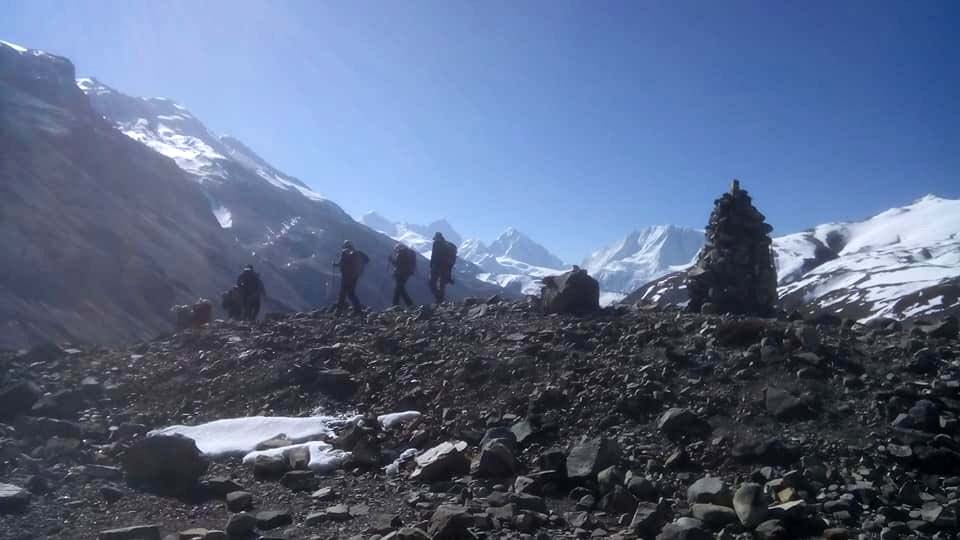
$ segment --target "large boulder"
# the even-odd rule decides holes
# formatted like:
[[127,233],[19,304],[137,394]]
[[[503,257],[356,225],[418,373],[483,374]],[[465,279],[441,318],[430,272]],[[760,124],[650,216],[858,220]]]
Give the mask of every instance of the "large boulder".
[[125,452],[122,463],[128,481],[162,493],[183,494],[188,492],[197,485],[200,477],[207,471],[208,462],[201,453],[192,439],[178,435],[159,435],[146,437],[136,442]]
[[547,276],[542,279],[541,297],[545,311],[551,313],[582,315],[600,310],[599,300],[600,290],[597,280],[588,275],[586,271],[575,266],[573,270],[557,276]]

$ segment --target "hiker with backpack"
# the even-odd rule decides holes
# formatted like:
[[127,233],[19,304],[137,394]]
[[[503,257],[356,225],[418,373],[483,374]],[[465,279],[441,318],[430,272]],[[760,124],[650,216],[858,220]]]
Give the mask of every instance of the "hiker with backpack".
[[261,301],[261,297],[265,295],[265,288],[258,273],[254,271],[252,265],[247,265],[240,274],[237,280],[237,288],[239,291],[241,307],[241,319],[247,321],[252,321],[256,320],[260,309]]
[[446,240],[440,232],[435,233],[431,256],[431,270],[429,284],[437,303],[442,303],[445,298],[445,289],[447,284],[453,284],[452,271],[457,255],[457,249],[456,245]]
[[393,268],[393,273],[395,284],[393,299],[393,306],[399,306],[401,298],[409,308],[414,304],[405,289],[406,283],[411,276],[415,273],[416,268],[417,256],[415,251],[401,243],[398,243],[389,258],[389,262]]
[[341,280],[338,303],[336,309],[336,315],[341,315],[346,306],[347,298],[353,306],[354,314],[358,315],[362,314],[362,306],[356,294],[357,283],[366,265],[369,261],[369,257],[363,252],[355,249],[351,241],[347,240],[343,244],[339,259],[333,265],[340,268]]

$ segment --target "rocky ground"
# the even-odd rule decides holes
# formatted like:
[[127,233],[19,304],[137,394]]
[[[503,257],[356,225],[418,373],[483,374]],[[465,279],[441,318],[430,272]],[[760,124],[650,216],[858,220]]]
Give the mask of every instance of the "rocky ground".
[[[729,318],[617,307],[586,318],[542,315],[533,303],[500,302],[495,299],[338,319],[321,312],[272,317],[255,325],[221,322],[123,349],[80,350],[50,345],[0,356],[0,539],[87,539],[234,538],[674,538],[955,538],[960,508],[960,345],[955,318],[906,328],[887,320],[865,327],[844,321]],[[333,444],[353,454],[338,470],[326,476],[303,470],[303,459],[245,465],[237,458],[201,460],[188,439],[160,448],[144,434],[155,428],[249,415],[307,416],[317,412],[373,416],[394,411],[421,410],[420,419],[390,430],[366,420],[341,432]],[[421,453],[390,474],[382,468],[410,447]]]

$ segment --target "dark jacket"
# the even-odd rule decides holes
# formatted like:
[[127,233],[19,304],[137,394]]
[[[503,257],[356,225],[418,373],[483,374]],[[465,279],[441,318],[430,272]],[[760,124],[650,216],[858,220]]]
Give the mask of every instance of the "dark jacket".
[[365,266],[369,261],[369,257],[361,251],[351,248],[346,248],[341,251],[339,259],[334,265],[339,267],[342,276],[348,278],[356,278],[361,275]]

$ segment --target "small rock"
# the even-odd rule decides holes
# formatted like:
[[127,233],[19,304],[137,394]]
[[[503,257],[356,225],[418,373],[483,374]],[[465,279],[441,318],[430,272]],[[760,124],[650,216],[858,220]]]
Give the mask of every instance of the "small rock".
[[712,429],[708,423],[700,418],[688,409],[680,408],[671,408],[661,416],[658,422],[658,429],[669,437],[703,437],[709,434]]
[[270,510],[268,511],[262,511],[255,514],[256,524],[257,528],[264,530],[268,530],[277,528],[292,524],[293,520],[291,515],[288,511],[274,510]]
[[258,522],[257,518],[253,515],[248,513],[240,513],[233,515],[229,518],[225,528],[226,532],[231,538],[236,537],[242,538],[252,533],[257,526]]
[[619,449],[614,440],[601,437],[590,439],[584,439],[572,448],[566,458],[566,465],[567,477],[572,481],[585,481],[592,480],[598,472],[616,463],[619,459]]
[[289,463],[284,457],[275,455],[258,455],[254,461],[253,467],[254,477],[259,480],[268,480],[277,479],[283,476],[289,469]]
[[105,500],[110,503],[116,502],[117,501],[124,497],[125,493],[124,491],[116,487],[108,485],[99,487],[99,492],[101,496]]
[[279,482],[292,491],[311,491],[317,489],[319,484],[319,480],[313,472],[308,470],[293,470],[283,474]]
[[353,517],[348,506],[344,504],[338,504],[326,509],[324,513],[327,520],[337,522],[342,522],[350,520]]
[[731,508],[714,504],[700,503],[692,505],[691,511],[694,518],[698,519],[703,522],[706,526],[714,530],[719,530],[727,525],[738,522],[738,517],[735,511]]
[[613,490],[614,486],[622,485],[624,481],[624,474],[617,466],[610,466],[597,473],[597,483],[600,494],[606,494]]
[[324,487],[314,492],[311,496],[314,499],[321,501],[329,501],[335,498],[337,495],[336,491],[331,487]]
[[228,477],[222,476],[217,476],[209,478],[202,483],[209,492],[218,497],[224,497],[231,492],[242,491],[242,487]]
[[692,505],[696,503],[706,503],[727,506],[731,506],[731,495],[729,490],[723,480],[719,478],[707,476],[699,479],[687,489],[687,497],[688,503]]
[[430,526],[427,532],[434,540],[458,540],[467,537],[467,530],[472,524],[472,520],[465,507],[450,505],[440,505],[434,512],[430,522]]
[[823,537],[826,540],[849,540],[850,536],[848,530],[844,528],[831,528],[824,530]]
[[734,509],[742,524],[748,528],[752,528],[765,520],[768,513],[767,498],[761,485],[754,483],[744,483],[739,487],[734,496],[732,501]]
[[251,493],[244,491],[234,491],[227,494],[225,498],[228,510],[232,512],[240,512],[251,509],[253,498]]
[[755,530],[755,537],[759,540],[788,540],[791,536],[780,520],[774,519],[760,523]]
[[411,475],[411,479],[416,479],[426,482],[431,482],[448,479],[469,473],[470,467],[470,461],[463,453],[468,446],[466,442],[458,441],[443,443],[428,450],[415,458],[417,468]]
[[658,488],[649,479],[628,471],[625,482],[627,489],[639,500],[652,502],[657,500],[659,492]]
[[28,504],[30,500],[30,493],[21,487],[10,484],[0,483],[0,513],[13,512],[19,511],[25,508]]
[[471,467],[471,472],[478,477],[493,478],[500,478],[512,475],[517,470],[518,466],[515,458],[510,448],[499,440],[490,440],[482,449],[478,457]]
[[643,537],[655,535],[661,529],[664,519],[663,512],[659,504],[648,502],[639,503],[629,526],[630,530]]
[[796,397],[784,390],[776,388],[770,387],[765,390],[765,402],[767,411],[777,419],[787,421],[794,421],[810,419],[816,417],[816,412],[812,404],[811,400],[805,397]]

